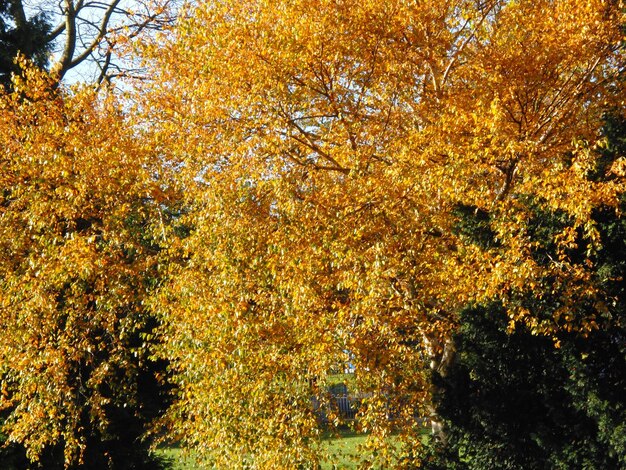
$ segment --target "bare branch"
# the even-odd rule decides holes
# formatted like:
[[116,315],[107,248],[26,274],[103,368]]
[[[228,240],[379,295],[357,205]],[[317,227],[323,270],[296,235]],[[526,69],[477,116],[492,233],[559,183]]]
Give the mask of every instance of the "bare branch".
[[84,61],[94,50],[101,42],[107,31],[108,24],[114,11],[118,4],[119,4],[120,0],[114,0],[109,6],[104,15],[99,28],[97,35],[93,40],[78,57],[75,58],[70,62],[69,67],[70,68],[74,67]]
[[65,29],[67,36],[63,52],[57,64],[56,63],[52,70],[58,74],[58,79],[60,80],[68,70],[75,50],[76,38],[76,12],[72,0],[65,0]]

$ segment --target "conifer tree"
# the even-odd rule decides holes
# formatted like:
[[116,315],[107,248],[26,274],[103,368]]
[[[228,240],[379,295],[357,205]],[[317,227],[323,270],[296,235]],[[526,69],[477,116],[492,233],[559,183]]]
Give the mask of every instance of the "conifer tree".
[[20,69],[16,62],[16,56],[20,53],[38,67],[44,67],[48,64],[50,51],[52,46],[49,36],[52,27],[43,13],[28,17],[20,0],[0,0],[0,84],[7,88],[11,87],[11,73],[19,73]]
[[[446,374],[434,374],[436,412],[444,423],[445,431],[431,446],[432,454],[427,469],[514,469],[623,468],[626,464],[626,402],[622,394],[626,386],[626,293],[623,280],[626,275],[626,196],[622,194],[619,208],[600,207],[593,212],[593,219],[598,229],[600,248],[595,250],[578,235],[567,254],[571,260],[593,266],[593,276],[602,294],[602,305],[597,305],[596,327],[584,334],[562,331],[552,337],[534,334],[527,325],[516,325],[512,331],[505,306],[499,301],[467,309],[461,314],[459,330],[455,336],[456,358]],[[563,212],[547,210],[542,204],[528,202],[532,217],[529,225],[533,254],[538,263],[544,264],[556,257],[556,237],[573,222]],[[606,141],[588,178],[594,180],[606,179],[606,169],[626,152],[626,120],[618,115],[609,115],[602,131]],[[486,213],[459,209],[459,229],[470,242],[497,249]],[[552,319],[559,306],[553,292],[547,291],[517,300],[539,317]],[[594,306],[582,303],[570,308],[567,314],[575,316],[587,315]]]

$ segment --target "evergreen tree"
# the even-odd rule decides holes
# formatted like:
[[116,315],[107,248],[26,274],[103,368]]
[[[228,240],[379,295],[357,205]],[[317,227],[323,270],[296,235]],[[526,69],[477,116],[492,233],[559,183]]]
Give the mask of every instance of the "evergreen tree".
[[461,327],[456,339],[459,350],[456,362],[446,377],[435,377],[440,392],[436,407],[446,426],[445,442],[434,442],[435,455],[426,468],[481,469],[531,469],[618,468],[626,463],[626,430],[624,426],[625,410],[622,393],[626,385],[626,335],[623,328],[595,332],[586,339],[570,335],[562,338],[560,349],[555,348],[551,338],[533,335],[524,325],[512,333],[507,333],[507,318],[501,306],[493,305],[488,307],[467,309],[462,315]]
[[9,88],[11,81],[11,74],[20,72],[14,61],[17,55],[21,54],[28,58],[38,67],[46,67],[52,43],[49,37],[51,27],[44,13],[40,13],[31,17],[26,16],[22,2],[18,0],[0,0],[0,84]]
[[[620,215],[608,208],[596,210],[593,216],[602,247],[595,251],[581,236],[568,255],[573,261],[594,263],[593,274],[605,300],[603,316],[598,319],[599,327],[586,335],[562,332],[553,337],[535,335],[529,326],[519,323],[511,333],[506,310],[501,303],[469,308],[462,312],[455,340],[458,352],[455,362],[447,374],[433,376],[436,408],[446,427],[445,439],[432,441],[427,469],[520,469],[625,468],[626,462],[626,404],[623,393],[626,388],[626,294],[623,280],[626,275],[626,220],[622,215],[626,207],[626,197],[622,196]],[[533,243],[533,255],[539,264],[556,258],[555,238],[571,221],[562,213],[548,210],[539,203],[528,202],[533,217],[528,229]],[[603,130],[609,144],[602,152],[597,168],[589,174],[589,179],[614,178],[607,170],[626,149],[626,120],[609,115]],[[489,215],[469,208],[459,208],[459,233],[485,249],[498,247],[489,226]],[[557,307],[549,291],[541,295],[520,299],[524,306],[549,319]],[[576,305],[582,311],[590,306]]]

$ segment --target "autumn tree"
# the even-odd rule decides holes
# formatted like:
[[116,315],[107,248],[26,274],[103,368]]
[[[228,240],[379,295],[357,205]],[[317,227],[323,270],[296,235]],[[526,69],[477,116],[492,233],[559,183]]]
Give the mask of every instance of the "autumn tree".
[[[200,2],[172,34],[144,46],[155,80],[139,99],[146,113],[141,128],[151,130],[153,142],[184,194],[187,211],[182,221],[191,231],[172,243],[170,279],[155,303],[167,325],[165,354],[171,356],[181,393],[170,414],[179,437],[224,467],[255,465],[263,468],[315,466],[320,462],[318,422],[311,396],[325,406],[324,385],[329,369],[350,354],[359,388],[364,394],[358,417],[359,429],[372,431],[365,453],[371,465],[391,466],[394,459],[418,454],[418,435],[430,391],[425,369],[446,370],[454,353],[451,338],[461,306],[501,298],[512,325],[521,324],[537,335],[601,328],[601,292],[588,264],[571,261],[568,250],[581,239],[595,250],[601,243],[592,214],[596,207],[615,207],[624,183],[624,161],[620,157],[602,171],[614,177],[596,181],[586,178],[599,157],[591,150],[602,143],[598,132],[605,107],[623,105],[622,83],[615,78],[622,69],[623,3],[602,0],[516,1],[294,1]],[[533,256],[528,199],[540,200],[548,209],[566,213],[573,222],[555,236],[556,256],[540,262]],[[466,242],[455,227],[459,206],[488,214],[497,250]],[[520,301],[550,288],[557,308],[540,317]],[[386,445],[385,435],[398,429],[403,450]],[[583,311],[571,308],[582,303],[592,308]]]
[[121,107],[110,94],[97,94],[91,87],[71,92],[57,85],[56,79],[22,63],[26,71],[15,81],[13,93],[0,96],[0,348],[0,401],[2,433],[14,450],[22,449],[33,467],[58,468],[156,468],[157,463],[148,453],[147,444],[140,440],[149,421],[162,411],[156,383],[165,366],[152,360],[149,348],[156,324],[143,305],[149,291],[157,281],[158,236],[151,229],[159,220],[159,206],[164,193],[153,177],[150,149],[133,135]]

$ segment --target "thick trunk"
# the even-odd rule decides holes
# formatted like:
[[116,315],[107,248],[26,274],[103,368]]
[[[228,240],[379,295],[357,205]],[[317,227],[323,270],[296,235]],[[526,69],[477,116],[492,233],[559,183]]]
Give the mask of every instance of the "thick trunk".
[[[453,338],[449,337],[442,340],[430,338],[425,338],[426,347],[431,359],[430,366],[432,373],[445,377],[454,361],[456,356],[456,347]],[[431,427],[431,432],[434,438],[440,442],[445,443],[446,438],[444,425],[437,413],[436,407],[432,403],[429,407],[430,414],[429,419]],[[438,387],[433,383],[431,386],[431,397],[436,397],[440,391]]]

